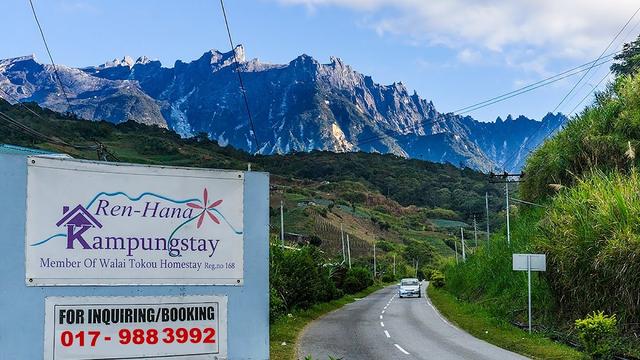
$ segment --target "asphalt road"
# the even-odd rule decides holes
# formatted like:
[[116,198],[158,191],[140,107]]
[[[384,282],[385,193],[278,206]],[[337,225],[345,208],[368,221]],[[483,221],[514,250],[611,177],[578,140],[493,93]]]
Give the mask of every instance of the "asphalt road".
[[328,314],[313,322],[304,330],[299,343],[298,353],[300,360],[310,355],[315,360],[328,360],[330,356],[346,360],[433,359],[443,360],[456,359],[492,360],[497,359],[527,359],[522,356],[505,350],[478,339],[452,325],[439,314],[424,293],[426,286],[425,282],[422,298],[398,298],[395,285],[380,290],[366,297]]

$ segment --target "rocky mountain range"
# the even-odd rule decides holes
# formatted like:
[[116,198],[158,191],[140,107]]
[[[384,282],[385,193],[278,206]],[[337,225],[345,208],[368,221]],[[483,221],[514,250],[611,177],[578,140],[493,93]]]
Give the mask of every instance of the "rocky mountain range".
[[[438,112],[432,103],[407,90],[401,82],[383,86],[375,83],[371,77],[359,73],[339,59],[332,57],[327,65],[302,54],[287,64],[267,64],[255,59],[246,61],[244,47],[238,46],[231,52],[207,51],[199,59],[189,62],[177,61],[173,67],[163,67],[160,62],[142,56],[136,60],[126,57],[88,68],[57,67],[65,92],[58,86],[52,65],[40,63],[32,56],[0,60],[0,96],[11,102],[31,101],[56,111],[69,112],[87,120],[105,120],[116,123],[130,120],[170,128],[185,138],[203,132],[223,146],[227,145],[262,154],[285,153],[318,149],[337,152],[356,151],[391,153],[402,156],[471,167],[483,171],[520,169],[529,150],[538,146],[543,138],[568,119],[560,114],[547,114],[540,122],[523,116],[498,119],[494,122],[480,122],[470,117]],[[236,71],[241,72],[258,142],[254,141]]]

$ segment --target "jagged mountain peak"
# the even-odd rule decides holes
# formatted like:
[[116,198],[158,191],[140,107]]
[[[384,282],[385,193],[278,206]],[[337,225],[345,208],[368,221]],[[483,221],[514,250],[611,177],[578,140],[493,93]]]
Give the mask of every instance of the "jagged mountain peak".
[[0,60],[0,62],[9,64],[10,63],[14,63],[27,61],[31,61],[36,62],[36,58],[34,53],[29,55],[21,56],[17,57],[4,59]]
[[29,69],[34,71],[38,68],[42,68],[43,66],[37,62],[34,54],[29,55],[11,58],[5,59],[0,59],[0,72],[8,71],[8,70],[12,69],[16,71],[29,71]]
[[244,45],[239,44],[231,51],[226,52],[222,52],[216,49],[212,49],[204,53],[201,59],[208,59],[211,64],[217,64],[236,60],[241,63],[246,62]]
[[312,65],[312,66],[316,67],[321,64],[316,60],[316,59],[311,56],[307,54],[301,54],[290,62],[289,65],[295,66],[295,67]]
[[[400,80],[387,86],[376,83],[372,77],[359,73],[338,57],[331,57],[325,65],[305,53],[285,64],[265,64],[256,59],[246,61],[244,47],[239,45],[229,52],[210,50],[197,59],[187,62],[178,60],[171,69],[147,57],[115,59],[102,65],[80,69],[61,67],[61,75],[66,85],[74,113],[86,119],[119,122],[131,120],[168,127],[183,136],[192,136],[203,131],[220,144],[266,154],[316,150],[381,152],[434,161],[451,163],[489,171],[506,160],[541,124],[523,116],[508,116],[505,122],[499,116],[494,123],[481,123],[470,117],[438,112],[431,101],[421,98],[415,90],[410,92]],[[65,111],[66,106],[60,97],[49,65],[40,65],[31,57],[0,60],[0,87],[22,101],[33,101],[58,111]],[[244,72],[243,81],[260,144],[254,143],[237,77],[228,68],[236,59],[240,62],[239,71]],[[544,119],[548,131],[565,118],[560,114],[548,114]],[[522,165],[525,154],[521,154],[507,167],[516,168]],[[541,141],[542,137],[536,135],[534,141]]]
[[140,58],[139,56],[135,62],[135,65],[141,64],[139,65],[145,65],[150,63],[154,60],[152,60],[146,56],[141,56]]
[[131,56],[127,55],[122,58],[123,59],[114,58],[113,60],[109,61],[97,66],[98,69],[103,69],[122,66],[131,68],[135,63],[135,62]]

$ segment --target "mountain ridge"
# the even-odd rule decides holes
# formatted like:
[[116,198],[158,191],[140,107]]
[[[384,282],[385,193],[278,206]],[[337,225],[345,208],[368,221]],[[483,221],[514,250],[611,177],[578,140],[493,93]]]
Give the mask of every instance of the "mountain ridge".
[[[178,59],[172,68],[164,67],[160,61],[143,56],[135,60],[127,56],[98,65],[81,68],[57,66],[72,108],[68,108],[52,75],[52,66],[38,63],[33,56],[0,60],[0,88],[21,101],[32,101],[57,111],[69,111],[88,120],[104,119],[116,123],[132,120],[171,129],[186,138],[203,132],[223,146],[230,144],[238,148],[263,154],[286,153],[312,150],[377,152],[471,167],[483,171],[500,169],[515,170],[522,166],[528,148],[537,147],[544,136],[567,118],[560,114],[545,116],[541,122],[520,116],[490,123],[479,122],[471,117],[439,112],[432,102],[408,91],[401,81],[386,86],[376,83],[371,76],[361,74],[337,57],[331,57],[329,63],[323,64],[305,53],[286,64],[268,64],[255,59],[247,61],[244,48],[240,45],[230,52],[207,51],[199,58],[186,63]],[[261,142],[258,147],[254,142],[237,79],[235,59],[242,74],[258,138]],[[528,141],[530,133],[537,133]]]

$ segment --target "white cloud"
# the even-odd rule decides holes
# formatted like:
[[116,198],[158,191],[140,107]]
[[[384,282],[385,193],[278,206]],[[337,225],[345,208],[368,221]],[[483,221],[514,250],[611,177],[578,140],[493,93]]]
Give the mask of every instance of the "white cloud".
[[[635,0],[617,0],[613,1],[591,0],[382,0],[277,0],[282,4],[303,5],[312,10],[324,6],[335,6],[348,8],[366,15],[368,26],[381,35],[394,34],[426,45],[443,45],[457,49],[460,61],[480,56],[479,51],[502,54],[506,61],[518,66],[525,66],[536,72],[544,72],[544,64],[553,58],[596,58],[640,4]],[[630,41],[640,31],[637,27],[625,40]],[[627,29],[633,28],[640,20],[640,13]],[[618,49],[621,43],[617,42],[612,49]],[[530,58],[526,55],[533,52]]]
[[467,48],[464,49],[458,52],[457,57],[457,58],[460,62],[469,64],[476,63],[482,59],[482,55],[477,51]]

